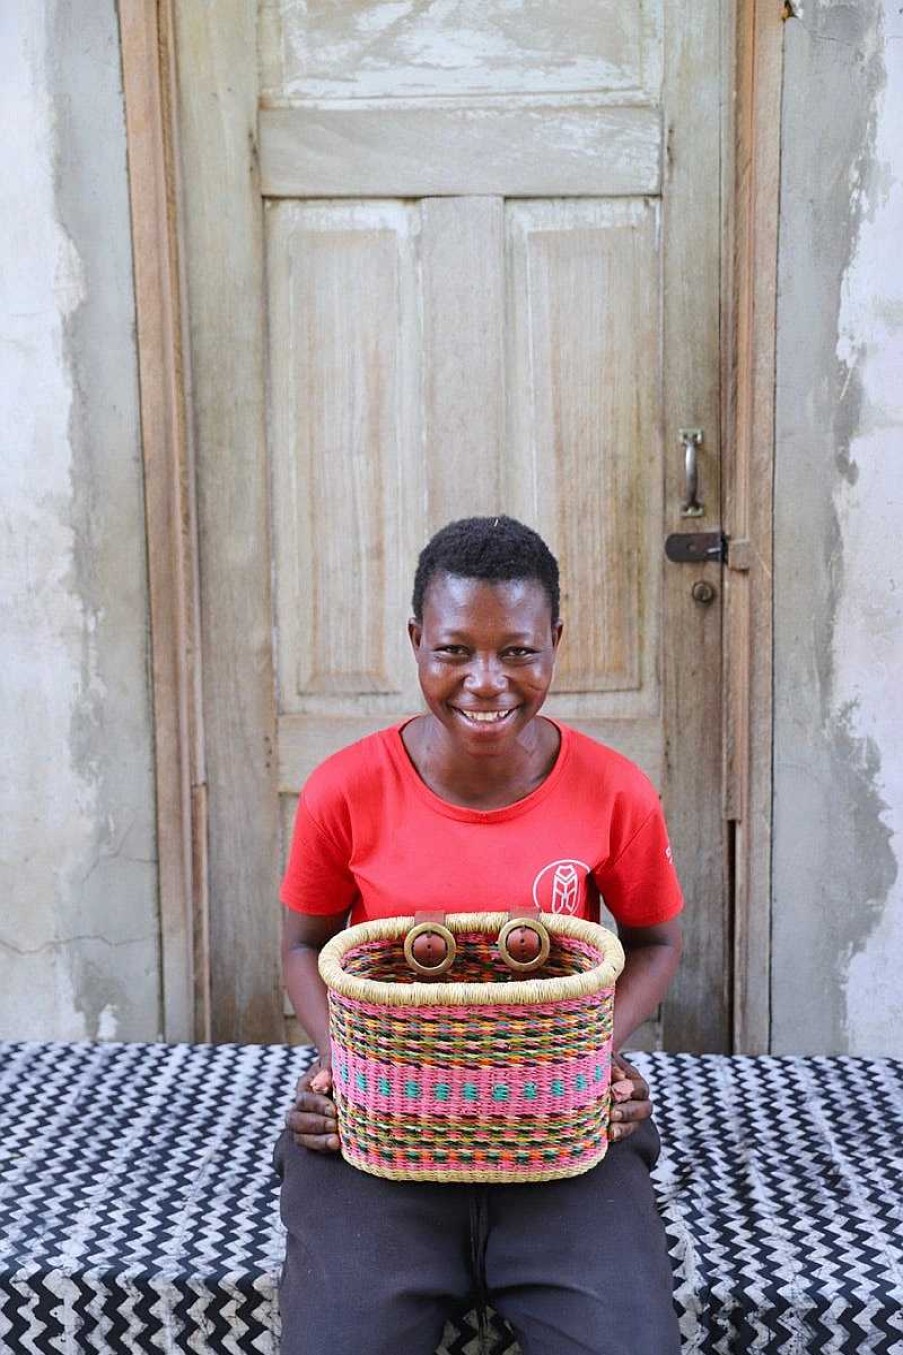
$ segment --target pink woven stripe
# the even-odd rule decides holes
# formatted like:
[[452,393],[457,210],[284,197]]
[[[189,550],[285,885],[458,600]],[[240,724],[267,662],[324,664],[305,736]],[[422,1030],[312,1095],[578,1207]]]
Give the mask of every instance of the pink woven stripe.
[[480,1007],[430,1006],[386,1006],[353,999],[331,992],[330,1000],[348,1010],[384,1019],[389,1015],[395,1021],[412,1016],[420,1023],[442,1020],[454,1019],[459,1021],[477,1012],[499,1018],[521,1018],[539,1016],[554,1017],[559,1014],[574,1011],[586,1012],[612,999],[614,992],[613,987],[592,995],[565,1001],[524,1005],[495,1003]]
[[373,1111],[407,1116],[428,1115],[434,1117],[552,1115],[577,1109],[598,1102],[607,1089],[610,1069],[610,1048],[552,1065],[525,1064],[509,1068],[441,1068],[389,1063],[364,1058],[333,1046],[333,1069],[337,1086],[350,1103]]

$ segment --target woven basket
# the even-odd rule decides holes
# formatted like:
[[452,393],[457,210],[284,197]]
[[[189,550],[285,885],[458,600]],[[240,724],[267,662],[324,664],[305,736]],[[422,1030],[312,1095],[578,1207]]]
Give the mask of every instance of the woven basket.
[[458,913],[444,919],[458,946],[453,967],[439,978],[417,979],[405,960],[404,941],[416,920],[410,917],[382,919],[354,926],[338,934],[320,951],[320,972],[329,990],[333,1078],[342,1154],[350,1164],[373,1175],[395,1179],[491,1182],[540,1181],[577,1175],[597,1164],[606,1153],[614,984],[625,960],[618,938],[602,927],[570,916],[542,915],[552,946],[539,974],[525,978],[512,973],[498,952],[497,939],[508,913]]

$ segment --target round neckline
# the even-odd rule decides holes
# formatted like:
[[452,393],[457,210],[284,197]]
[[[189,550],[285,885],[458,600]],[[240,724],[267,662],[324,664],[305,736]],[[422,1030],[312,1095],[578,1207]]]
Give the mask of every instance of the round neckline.
[[531,810],[551,793],[560,780],[571,751],[571,729],[549,716],[537,717],[548,719],[559,733],[559,746],[555,762],[545,779],[527,795],[509,804],[488,809],[481,809],[458,805],[443,799],[424,782],[411,759],[402,737],[402,730],[417,717],[412,715],[385,731],[390,756],[404,778],[422,801],[444,816],[464,822],[478,823],[497,822],[516,817]]

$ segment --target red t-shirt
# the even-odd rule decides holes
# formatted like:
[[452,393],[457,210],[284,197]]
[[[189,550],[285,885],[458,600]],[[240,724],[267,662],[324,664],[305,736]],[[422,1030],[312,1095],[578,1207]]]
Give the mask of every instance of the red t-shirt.
[[404,722],[363,739],[328,758],[310,776],[299,799],[291,850],[279,898],[290,908],[310,914],[349,914],[351,924],[377,917],[410,915],[420,911],[507,911],[536,903],[544,910],[599,920],[599,894],[616,921],[628,926],[649,926],[668,920],[681,910],[683,901],[657,793],[645,775],[627,758],[556,720],[561,739],[557,760],[545,781],[526,797],[500,809],[478,810],[447,803],[426,786],[411,763],[400,734]]

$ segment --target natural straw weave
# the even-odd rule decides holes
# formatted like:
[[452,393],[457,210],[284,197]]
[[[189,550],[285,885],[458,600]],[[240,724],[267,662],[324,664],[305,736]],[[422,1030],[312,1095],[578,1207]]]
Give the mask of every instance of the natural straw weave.
[[552,941],[550,956],[537,976],[515,977],[498,954],[495,942],[508,913],[458,913],[444,918],[459,947],[454,966],[446,975],[425,981],[416,979],[404,960],[403,939],[416,920],[411,917],[381,919],[349,928],[330,940],[320,953],[319,968],[329,992],[333,1078],[342,1154],[351,1164],[369,1173],[394,1179],[490,1182],[539,1181],[577,1175],[597,1164],[606,1153],[614,986],[625,960],[618,938],[601,926],[568,916],[542,915]]

